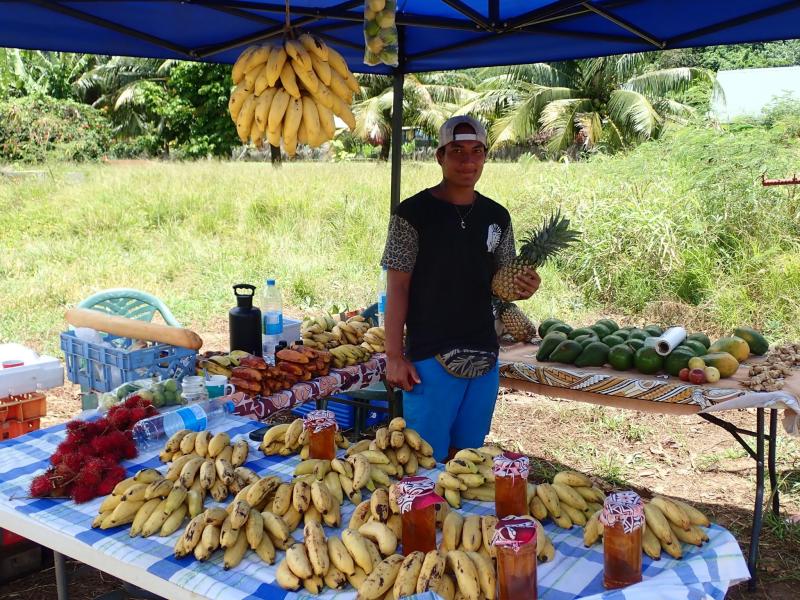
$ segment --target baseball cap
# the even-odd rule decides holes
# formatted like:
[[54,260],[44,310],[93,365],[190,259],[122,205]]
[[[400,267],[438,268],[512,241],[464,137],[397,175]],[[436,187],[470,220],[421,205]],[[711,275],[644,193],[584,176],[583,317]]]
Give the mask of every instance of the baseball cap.
[[[487,141],[487,134],[483,125],[479,121],[469,116],[464,115],[449,118],[441,127],[439,133],[439,142],[437,147],[437,151],[453,141],[480,141],[484,146],[488,146]],[[457,126],[462,124],[470,126],[474,131],[474,133],[463,133],[455,134],[454,132]]]

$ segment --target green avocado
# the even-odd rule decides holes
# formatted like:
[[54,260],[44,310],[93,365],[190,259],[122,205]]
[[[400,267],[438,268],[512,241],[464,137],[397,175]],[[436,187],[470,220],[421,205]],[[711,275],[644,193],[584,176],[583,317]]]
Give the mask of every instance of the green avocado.
[[568,333],[568,338],[573,340],[582,335],[598,335],[593,329],[583,327],[575,329]]
[[547,334],[552,326],[558,323],[562,323],[561,319],[552,318],[548,318],[541,322],[538,329],[538,333],[541,338],[544,338]]
[[575,339],[580,343],[583,348],[586,348],[590,343],[600,342],[600,339],[596,336],[587,335],[585,336],[580,336],[581,340]]
[[608,362],[615,370],[624,371],[631,369],[634,362],[634,351],[628,344],[620,344],[610,348],[608,356]]
[[567,339],[561,342],[550,355],[550,360],[561,363],[568,364],[573,364],[574,362],[583,351],[583,347],[577,341]]
[[592,329],[598,336],[601,339],[606,336],[611,334],[611,331],[605,326],[601,324],[595,324],[589,327],[589,329]]
[[634,358],[634,363],[638,371],[644,374],[655,374],[663,368],[663,358],[658,354],[654,348],[650,347],[643,347],[636,351]]
[[630,330],[624,329],[620,329],[616,331],[612,334],[612,335],[616,336],[624,340],[628,340],[630,336]]
[[557,331],[563,332],[568,335],[573,331],[572,327],[565,323],[561,322],[553,325],[547,329],[547,333],[551,333]]
[[617,345],[625,343],[625,339],[614,334],[603,337],[602,342],[606,344],[610,348]]
[[567,339],[566,333],[557,331],[548,333],[543,339],[539,346],[539,349],[536,355],[536,359],[539,361],[548,361],[553,350],[563,341]]
[[596,322],[606,327],[612,333],[620,329],[619,325],[614,321],[610,319],[601,319]]
[[588,344],[577,358],[574,364],[579,367],[602,367],[607,361],[610,348],[602,342],[597,341]]

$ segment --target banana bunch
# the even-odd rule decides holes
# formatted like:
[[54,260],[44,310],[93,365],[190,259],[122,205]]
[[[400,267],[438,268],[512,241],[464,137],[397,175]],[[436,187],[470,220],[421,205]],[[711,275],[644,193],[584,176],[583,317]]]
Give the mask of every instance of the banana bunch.
[[135,475],[120,482],[101,504],[91,527],[104,529],[131,524],[130,537],[148,537],[152,535],[169,536],[179,528],[187,516],[193,517],[202,512],[206,490],[201,487],[199,479],[186,487],[177,470],[170,471],[167,478],[155,469],[149,468],[138,471]]
[[[707,533],[701,528],[710,526],[711,522],[705,514],[689,504],[657,495],[651,501],[644,504],[645,522],[642,537],[642,549],[645,554],[656,561],[660,559],[662,550],[674,558],[681,559],[683,554],[681,543],[700,546],[709,539]],[[599,522],[600,510],[591,517],[584,530],[584,545],[589,547],[598,541],[603,534],[603,525]]]
[[294,528],[281,517],[266,509],[280,485],[280,479],[276,477],[258,478],[240,491],[232,502],[225,508],[211,508],[193,518],[175,543],[174,554],[178,558],[193,554],[198,561],[206,561],[219,548],[224,549],[223,568],[228,570],[237,566],[250,548],[266,563],[274,565],[277,549],[287,549],[294,541],[290,535]]
[[495,478],[492,470],[494,457],[503,451],[493,446],[485,446],[477,449],[461,449],[445,466],[445,471],[439,474],[436,488],[437,492],[444,497],[453,508],[460,508],[462,498],[470,500],[493,502],[495,498]]
[[250,141],[259,148],[265,139],[271,145],[280,147],[282,138],[285,151],[291,156],[295,155],[298,143],[318,147],[335,136],[334,114],[339,116],[352,131],[355,127],[355,118],[350,108],[354,94],[360,90],[359,85],[340,54],[317,37],[309,34],[303,34],[297,39],[287,39],[283,43],[248,47],[239,57],[233,67],[232,78],[236,86],[229,99],[229,111],[242,143]]
[[[308,434],[303,427],[303,418],[298,418],[291,422],[275,425],[268,429],[263,438],[259,448],[266,456],[272,455],[289,456],[296,453],[300,453],[300,458],[304,460],[309,458],[309,439]],[[346,449],[350,447],[350,443],[341,432],[337,431],[335,435],[335,442],[338,448]]]
[[372,327],[363,334],[363,341],[360,346],[372,352],[385,352],[385,332],[383,327]]
[[403,417],[395,417],[385,426],[378,429],[373,440],[363,440],[350,447],[347,452],[348,460],[363,464],[362,457],[370,464],[371,478],[377,485],[389,486],[389,479],[382,474],[400,479],[406,475],[415,475],[419,468],[431,469],[436,466],[431,445],[415,430],[407,427]]
[[332,348],[330,351],[332,358],[331,364],[336,368],[343,368],[368,361],[372,355],[371,351],[359,346],[349,344],[345,344]]
[[320,523],[330,527],[338,527],[341,523],[341,511],[340,507],[344,500],[344,495],[336,472],[331,470],[331,461],[305,461],[300,463],[296,469],[297,476],[290,482],[280,484],[268,508],[275,514],[282,517],[293,530],[302,522],[306,524],[313,522]]
[[321,350],[329,349],[340,345],[340,339],[331,333],[337,322],[330,315],[324,314],[322,315],[304,317],[301,327],[301,334],[304,345]]
[[249,454],[249,444],[244,438],[232,443],[229,434],[225,432],[213,434],[209,431],[195,432],[181,429],[168,439],[160,455],[162,462],[172,462],[165,478],[170,479],[179,478],[185,487],[190,488],[197,482],[203,490],[211,494],[214,500],[220,502],[225,500],[231,493],[236,494],[258,476],[250,469],[243,466]]
[[248,353],[240,350],[233,350],[229,354],[219,353],[208,353],[198,356],[196,364],[196,373],[203,376],[205,372],[212,374],[224,375],[229,378],[231,377],[233,368],[239,366],[240,359],[248,355]]
[[556,474],[552,483],[542,483],[534,486],[533,493],[529,493],[529,505],[530,513],[536,520],[543,520],[549,517],[554,523],[563,528],[569,529],[574,525],[585,527],[590,519],[597,511],[602,510],[605,495],[599,488],[595,487],[590,479],[584,474],[572,471],[563,471]]

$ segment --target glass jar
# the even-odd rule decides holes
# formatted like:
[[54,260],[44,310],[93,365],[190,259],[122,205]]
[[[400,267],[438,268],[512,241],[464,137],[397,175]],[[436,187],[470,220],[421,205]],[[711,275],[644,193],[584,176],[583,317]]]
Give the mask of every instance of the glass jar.
[[402,551],[406,556],[415,551],[426,553],[436,549],[436,504],[445,501],[434,492],[435,483],[427,477],[417,476],[403,478],[397,485],[397,502],[401,512],[402,528]]
[[527,499],[527,480],[529,472],[529,458],[523,455],[510,452],[505,452],[493,458],[493,473],[495,477],[495,495],[496,515],[499,519],[509,516],[524,516],[530,514]]
[[605,500],[600,520],[604,527],[603,537],[604,557],[604,576],[603,581],[605,589],[616,589],[625,587],[642,581],[642,537],[644,521],[643,503],[636,492],[628,491],[609,495]]
[[536,600],[538,596],[537,587],[537,530],[535,520],[528,518],[504,517],[497,522],[492,542],[495,549],[497,565],[497,600],[516,600],[522,598]]
[[336,457],[335,434],[337,430],[337,425],[335,415],[332,411],[324,410],[315,410],[308,413],[304,420],[304,429],[308,432],[309,442],[309,458],[315,459],[332,460]]
[[192,403],[205,401],[209,399],[204,377],[200,376],[186,376],[181,383],[181,397],[184,404],[188,404]]

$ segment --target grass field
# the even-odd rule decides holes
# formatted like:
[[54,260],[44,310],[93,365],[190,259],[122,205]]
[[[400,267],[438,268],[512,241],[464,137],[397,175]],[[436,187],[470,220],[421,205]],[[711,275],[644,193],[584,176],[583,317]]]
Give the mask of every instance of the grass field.
[[[52,353],[57,347],[57,335],[64,327],[62,311],[98,289],[120,286],[142,288],[163,298],[182,322],[203,329],[234,305],[231,284],[275,277],[283,287],[285,305],[297,311],[341,305],[360,306],[373,301],[388,217],[389,167],[374,163],[288,164],[278,169],[265,164],[200,162],[117,165],[50,165],[44,181],[0,182],[0,340],[21,341]],[[800,338],[800,215],[790,189],[760,187],[759,174],[790,174],[800,158],[800,144],[771,140],[763,130],[732,134],[688,129],[622,156],[571,164],[529,162],[487,165],[479,189],[507,206],[514,219],[517,236],[559,206],[585,234],[579,244],[543,270],[543,288],[524,308],[537,318],[555,315],[575,323],[601,312],[640,321],[682,322],[715,334],[746,322],[764,330],[773,339]],[[435,164],[411,163],[403,168],[403,196],[436,183],[440,175]]]

